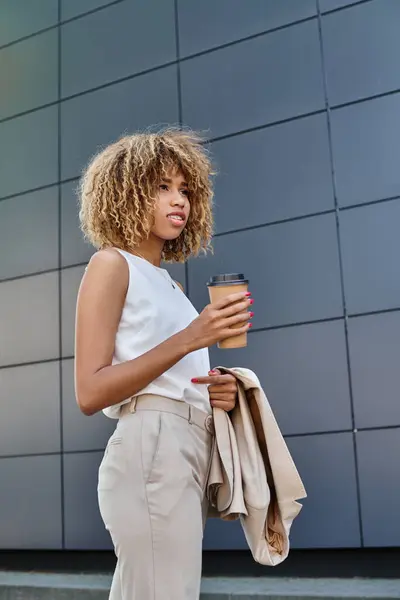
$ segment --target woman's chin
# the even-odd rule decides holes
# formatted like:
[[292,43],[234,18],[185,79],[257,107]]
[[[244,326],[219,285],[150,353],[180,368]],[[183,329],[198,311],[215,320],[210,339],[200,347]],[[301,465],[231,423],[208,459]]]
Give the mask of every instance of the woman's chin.
[[173,241],[179,238],[182,232],[180,232],[173,235],[172,234],[170,235],[165,237],[165,241]]
[[182,234],[183,230],[183,229],[178,230],[176,228],[175,230],[165,231],[157,233],[154,234],[161,239],[165,241],[172,241],[178,238]]

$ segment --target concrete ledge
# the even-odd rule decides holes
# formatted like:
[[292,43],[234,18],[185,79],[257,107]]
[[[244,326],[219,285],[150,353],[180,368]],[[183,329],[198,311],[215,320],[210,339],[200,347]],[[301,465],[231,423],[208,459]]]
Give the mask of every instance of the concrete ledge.
[[[253,578],[252,578],[203,578],[201,600],[359,600],[387,600],[400,599],[400,580],[330,579]],[[111,581],[111,575],[24,573],[0,572],[0,600],[107,600]]]
[[0,600],[107,600],[111,582],[111,575],[64,574],[30,573],[12,572],[0,572]]
[[379,580],[345,579],[259,578],[228,578],[224,579],[212,578],[203,580],[202,590],[204,594],[204,599],[225,600],[280,600],[316,600],[320,598],[324,600],[362,600],[387,600],[400,598],[400,580]]

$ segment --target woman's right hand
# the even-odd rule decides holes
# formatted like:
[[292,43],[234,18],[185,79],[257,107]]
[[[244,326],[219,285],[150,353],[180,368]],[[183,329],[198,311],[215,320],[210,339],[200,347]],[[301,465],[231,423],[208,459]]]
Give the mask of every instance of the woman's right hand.
[[[247,321],[254,315],[246,309],[254,302],[249,298],[249,294],[245,292],[239,292],[228,295],[217,301],[206,306],[199,316],[182,332],[187,339],[190,352],[199,349],[209,347],[225,339],[239,335],[248,331],[252,324]],[[233,329],[234,324],[238,326]]]

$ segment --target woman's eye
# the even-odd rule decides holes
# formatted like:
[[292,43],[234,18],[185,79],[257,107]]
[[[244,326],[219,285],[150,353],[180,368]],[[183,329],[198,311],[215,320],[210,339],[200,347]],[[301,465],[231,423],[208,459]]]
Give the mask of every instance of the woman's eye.
[[185,197],[189,197],[189,192],[186,188],[181,190],[182,195],[187,196]]
[[168,186],[165,184],[161,184],[160,187],[160,189],[164,191],[168,191]]

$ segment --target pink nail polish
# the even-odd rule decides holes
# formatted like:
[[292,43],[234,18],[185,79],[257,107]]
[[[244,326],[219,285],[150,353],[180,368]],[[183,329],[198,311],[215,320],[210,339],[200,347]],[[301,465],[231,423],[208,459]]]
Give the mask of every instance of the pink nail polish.
[[249,323],[249,328],[251,328],[253,326],[252,323]]
[[198,379],[196,378],[192,378],[191,381],[193,383],[197,383],[198,381]]
[[251,292],[247,292],[245,295],[248,297],[251,296]]
[[250,312],[249,314],[251,319],[253,317],[255,313],[253,312]]
[[254,299],[251,299],[250,301],[250,305],[254,304]]

